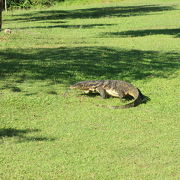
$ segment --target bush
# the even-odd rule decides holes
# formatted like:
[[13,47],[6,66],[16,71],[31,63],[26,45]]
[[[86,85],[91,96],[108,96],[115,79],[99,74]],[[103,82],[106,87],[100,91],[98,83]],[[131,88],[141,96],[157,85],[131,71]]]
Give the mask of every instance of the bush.
[[32,4],[31,0],[7,0],[7,8],[28,8],[32,6]]
[[54,1],[48,0],[7,0],[7,8],[29,8],[33,6],[50,6],[56,3],[57,2],[61,2],[65,0],[52,0]]
[[44,7],[47,6],[51,6],[58,2],[66,2],[64,3],[68,5],[73,4],[87,4],[91,3],[106,2],[106,1],[109,2],[117,2],[122,0],[7,0],[7,8],[29,8],[33,6],[40,6]]
[[33,5],[36,6],[38,5],[43,6],[50,6],[54,4],[55,2],[55,0],[54,1],[46,0],[32,0]]

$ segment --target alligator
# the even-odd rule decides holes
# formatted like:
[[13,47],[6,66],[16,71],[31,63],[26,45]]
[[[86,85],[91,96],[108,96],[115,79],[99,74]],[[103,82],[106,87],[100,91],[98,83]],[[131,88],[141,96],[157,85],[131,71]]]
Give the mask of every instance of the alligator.
[[122,109],[126,108],[135,107],[143,102],[144,95],[142,94],[140,90],[133,85],[127,82],[119,80],[96,80],[94,81],[85,81],[79,82],[75,84],[70,86],[71,89],[75,89],[84,90],[86,94],[87,93],[99,93],[100,95],[103,99],[107,98],[111,96],[114,97],[118,97],[121,99],[128,97],[132,97],[134,100],[134,101],[128,104],[120,106],[108,106],[109,108],[116,109]]

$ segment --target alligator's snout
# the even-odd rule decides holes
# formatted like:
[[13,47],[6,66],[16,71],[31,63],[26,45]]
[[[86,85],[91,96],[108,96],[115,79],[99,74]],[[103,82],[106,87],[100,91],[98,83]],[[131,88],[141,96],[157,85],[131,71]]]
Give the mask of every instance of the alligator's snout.
[[76,88],[72,85],[68,88],[72,89]]

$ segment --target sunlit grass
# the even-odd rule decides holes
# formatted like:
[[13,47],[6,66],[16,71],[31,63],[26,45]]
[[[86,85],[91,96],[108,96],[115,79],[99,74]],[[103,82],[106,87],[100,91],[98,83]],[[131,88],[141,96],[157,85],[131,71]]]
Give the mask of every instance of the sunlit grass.
[[[146,180],[159,179],[179,179],[178,168],[179,164],[178,157],[178,132],[180,83],[179,82],[180,75],[179,66],[180,51],[179,44],[180,25],[179,16],[179,2],[175,0],[171,1],[158,0],[134,1],[81,6],[57,6],[46,9],[21,10],[10,12],[4,12],[3,16],[4,20],[3,28],[12,28],[12,34],[0,33],[0,147],[0,179],[8,180],[15,179],[100,179],[142,179]],[[98,107],[97,105],[117,105],[124,104],[116,98],[102,100],[100,96],[87,96],[78,91],[69,90],[69,85],[75,82],[85,80],[95,80],[98,79],[119,79],[131,82],[152,100],[135,108],[123,110],[115,110]]]

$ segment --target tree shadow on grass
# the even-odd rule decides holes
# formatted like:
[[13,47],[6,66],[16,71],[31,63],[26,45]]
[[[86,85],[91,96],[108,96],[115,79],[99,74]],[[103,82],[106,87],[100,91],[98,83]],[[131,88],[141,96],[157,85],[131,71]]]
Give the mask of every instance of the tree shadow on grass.
[[20,88],[15,86],[11,84],[7,84],[5,85],[1,87],[0,86],[0,90],[9,89],[13,92],[21,92],[21,89]]
[[84,25],[78,24],[80,25],[57,25],[43,26],[35,26],[29,27],[31,26],[19,28],[17,29],[35,29],[50,28],[61,28],[76,29],[82,29],[80,28],[84,29],[88,28],[88,29],[96,27],[112,26],[116,25],[114,24],[88,24]]
[[69,84],[73,83],[77,81],[87,80],[108,79],[118,79],[130,81],[139,80],[147,80],[151,78],[157,77],[166,78],[170,75],[175,73],[175,71],[179,69],[180,61],[179,62],[180,55],[179,53],[171,52],[164,53],[164,52],[153,51],[131,50],[111,48],[101,47],[96,47],[75,47],[47,48],[15,50],[13,49],[8,49],[5,51],[0,51],[1,60],[0,61],[0,78],[5,81],[7,77],[13,76],[15,82],[23,82],[28,79],[37,80],[50,80],[56,83]]
[[16,137],[18,140],[18,142],[31,141],[51,141],[55,140],[54,138],[40,137],[35,136],[33,137],[28,137],[24,135],[28,133],[38,132],[41,130],[35,129],[23,129],[7,128],[2,128],[4,129],[0,129],[0,139],[8,137]]
[[155,35],[161,35],[159,34],[166,35],[175,35],[173,36],[178,37],[180,33],[180,28],[175,28],[177,29],[156,29],[140,30],[136,30],[128,31],[118,32],[104,33],[100,36],[105,37],[119,37],[117,36],[122,37],[138,37],[142,36]]
[[127,17],[134,16],[147,15],[150,13],[160,12],[173,10],[176,9],[172,6],[149,5],[148,5],[144,5],[140,6],[123,6],[96,8],[83,9],[69,10],[53,10],[35,11],[30,13],[26,13],[18,15],[14,15],[18,18],[9,19],[5,21],[43,21],[48,20],[67,19],[71,19],[82,18],[80,19],[88,18],[92,18],[111,17]]

